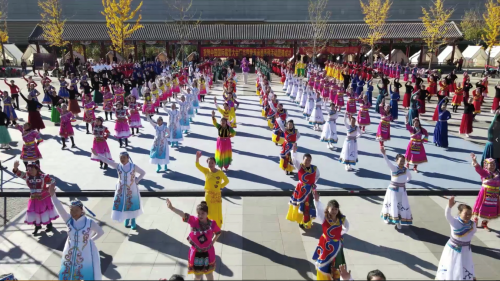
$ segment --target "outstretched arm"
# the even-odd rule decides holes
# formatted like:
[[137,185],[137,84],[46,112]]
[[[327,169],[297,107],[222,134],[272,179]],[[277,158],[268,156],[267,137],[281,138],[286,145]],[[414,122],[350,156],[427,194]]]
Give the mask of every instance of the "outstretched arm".
[[113,161],[103,157],[100,155],[98,155],[92,148],[92,151],[93,155],[99,159],[101,161],[109,165],[110,166],[115,169],[118,167],[118,163],[117,163]]

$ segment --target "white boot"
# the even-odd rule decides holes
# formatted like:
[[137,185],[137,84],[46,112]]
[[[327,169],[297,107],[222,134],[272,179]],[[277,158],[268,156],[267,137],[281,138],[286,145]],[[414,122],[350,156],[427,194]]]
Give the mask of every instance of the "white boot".
[[470,136],[469,134],[465,134],[465,135],[468,139]]
[[401,230],[401,224],[399,221],[397,224],[397,229],[400,230]]
[[347,165],[345,165],[345,170],[348,171],[349,171],[349,166]]

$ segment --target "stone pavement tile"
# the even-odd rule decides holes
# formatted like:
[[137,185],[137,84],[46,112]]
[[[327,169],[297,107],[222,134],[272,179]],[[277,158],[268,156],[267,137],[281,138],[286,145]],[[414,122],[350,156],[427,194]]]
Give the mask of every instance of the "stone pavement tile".
[[226,268],[222,268],[219,273],[219,280],[244,280],[242,272],[244,268],[248,268],[252,266],[249,266],[234,265]]
[[52,267],[48,267],[46,268],[42,267],[32,276],[31,280],[59,280],[58,275],[61,268],[60,266],[56,266]]
[[243,225],[243,229],[244,233],[251,232],[273,231],[275,232],[280,231],[280,226],[279,222],[253,222],[251,223],[244,223]]
[[274,252],[281,255],[284,255],[285,251],[284,250],[283,244],[281,240],[275,240],[271,241],[263,241],[259,242],[259,244],[266,248],[267,248],[274,253]]
[[248,266],[246,265],[242,267],[242,280],[269,280],[266,275],[266,266],[264,265],[252,266]]
[[242,215],[240,214],[228,214],[223,216],[223,220],[224,224],[229,223],[237,223],[246,222],[249,220],[244,219]]
[[265,268],[266,280],[303,280],[309,277],[307,274],[310,271],[309,267],[305,268],[301,267],[292,267],[277,265],[266,265]]
[[256,223],[254,222],[271,223],[279,223],[279,218],[280,216],[276,214],[268,214],[258,215],[254,215],[242,214],[244,215],[240,215],[240,219],[245,222]]
[[[245,266],[247,265],[262,266],[268,265],[271,261],[276,262],[282,258],[281,255],[271,254],[273,253],[269,252],[268,255],[262,255],[262,253],[257,254],[253,253],[243,253],[242,256],[242,261]],[[224,252],[223,255],[224,257]]]
[[241,245],[223,245],[222,250],[222,256],[224,256],[226,254],[241,254],[242,250],[241,250],[243,246],[243,243],[239,244]]
[[302,242],[302,235],[296,229],[296,232],[281,232],[281,236],[284,243],[286,241],[291,242]]
[[[28,280],[39,270],[40,266],[36,264],[19,264],[19,265],[13,268],[12,269],[11,273],[13,273],[16,278],[20,280]],[[59,265],[57,266],[60,266],[60,262]]]
[[251,206],[244,206],[243,209],[243,215],[266,215],[277,214],[276,207],[266,206],[253,206],[249,205]]
[[122,275],[122,279],[127,280],[144,280],[149,279],[149,275],[150,275],[153,268],[153,265],[146,264],[144,265],[131,266],[127,272],[125,277],[124,279]]
[[243,257],[241,253],[239,254],[223,254],[220,256],[224,262],[225,265],[231,267],[234,265],[243,265]]
[[147,265],[152,265],[154,264],[156,260],[158,255],[158,251],[154,250],[153,249],[150,253],[142,254],[134,254],[133,257],[134,257],[133,262],[130,267]]
[[43,263],[44,266],[50,267],[57,266],[61,266],[61,262],[62,258],[61,253],[52,253]]
[[476,278],[479,280],[492,280],[499,279],[499,272],[498,274],[499,266],[497,262],[496,267],[492,267],[489,265],[477,263],[476,259],[475,261],[474,259],[474,267]]
[[148,280],[159,280],[165,278],[168,280],[168,278],[174,274],[174,269],[175,271],[176,264],[172,264],[172,265],[153,266],[149,275]]
[[102,239],[102,242],[100,243],[122,243],[123,241],[128,239],[128,235],[124,235],[122,232],[118,232],[113,230],[107,234],[105,238],[100,238],[100,239],[96,241],[100,241]]
[[155,267],[156,266],[171,266],[176,265],[179,260],[186,260],[188,256],[188,252],[181,253],[178,249],[177,252],[169,252],[169,254],[159,251],[157,256],[153,263]]

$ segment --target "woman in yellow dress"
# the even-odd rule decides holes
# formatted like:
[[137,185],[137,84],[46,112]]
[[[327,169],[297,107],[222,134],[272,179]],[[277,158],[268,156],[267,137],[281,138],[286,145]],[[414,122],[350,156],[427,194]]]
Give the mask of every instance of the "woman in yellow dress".
[[199,164],[199,160],[202,154],[201,151],[197,151],[196,156],[196,166],[205,176],[205,200],[208,206],[208,218],[216,222],[218,227],[222,228],[223,219],[222,214],[222,205],[221,190],[226,187],[226,185],[230,182],[224,172],[216,168],[216,163],[215,158],[211,157],[207,159],[208,167],[207,169]]

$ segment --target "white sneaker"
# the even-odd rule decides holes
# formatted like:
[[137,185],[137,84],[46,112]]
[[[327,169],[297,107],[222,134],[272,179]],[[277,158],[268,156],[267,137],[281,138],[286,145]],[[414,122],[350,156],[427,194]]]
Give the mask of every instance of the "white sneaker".
[[389,221],[388,220],[384,220],[385,225],[386,224],[389,224]]
[[349,164],[348,169],[348,171],[352,171],[353,169]]
[[401,227],[401,223],[397,223],[397,229],[399,229],[400,231]]
[[349,166],[347,165],[345,165],[345,170],[348,171],[349,171]]
[[470,136],[469,134],[465,134],[465,135],[468,139]]

